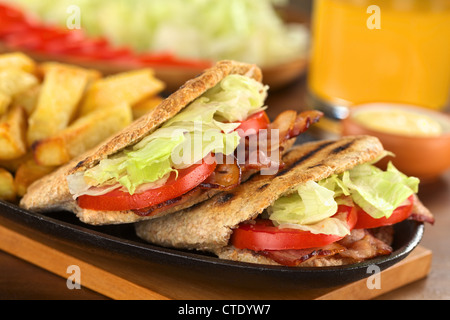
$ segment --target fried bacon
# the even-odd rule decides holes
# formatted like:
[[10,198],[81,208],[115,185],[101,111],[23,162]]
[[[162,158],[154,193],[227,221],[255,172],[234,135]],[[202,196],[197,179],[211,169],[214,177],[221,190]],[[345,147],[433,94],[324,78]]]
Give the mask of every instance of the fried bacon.
[[306,261],[322,257],[332,256],[346,250],[345,247],[336,243],[331,244],[320,248],[315,248],[296,250],[278,250],[262,251],[258,253],[269,258],[282,265],[289,266],[298,266]]
[[[357,262],[383,255],[389,255],[392,251],[391,246],[387,244],[373,235],[367,230],[360,229],[352,230],[352,233],[349,240],[345,238],[337,243],[341,244],[347,248],[338,254],[342,257],[351,259],[353,262]],[[354,236],[356,232],[357,236]]]
[[[233,155],[227,156],[219,154],[215,154],[216,160],[219,160],[215,170],[204,182],[192,190],[181,196],[150,207],[132,211],[139,216],[153,216],[163,211],[177,207],[182,208],[183,204],[187,204],[194,198],[211,189],[222,191],[229,190],[239,185],[244,180],[243,175],[248,176],[262,169],[271,167],[282,168],[281,156],[283,151],[283,144],[288,140],[294,138],[308,129],[310,125],[318,121],[323,114],[318,111],[306,111],[298,114],[294,111],[283,111],[277,117],[269,126],[265,136],[260,137],[257,132],[256,137],[245,136],[241,148],[244,148],[244,157],[240,158],[237,150]],[[275,145],[272,145],[271,133],[275,133],[271,130],[277,130],[278,138]],[[273,152],[276,152],[275,157],[271,157]]]
[[[241,148],[244,148],[243,152],[236,151],[233,156],[225,157],[222,155],[216,155],[220,160],[214,173],[199,186],[204,189],[211,189],[228,190],[233,188],[240,184],[242,179],[242,174],[249,171],[257,171],[266,168],[280,168],[284,166],[281,160],[283,149],[283,144],[288,140],[296,137],[308,129],[310,125],[316,122],[324,115],[318,111],[306,111],[298,114],[294,111],[289,110],[280,113],[274,121],[269,125],[268,130],[264,132],[265,136],[259,136],[259,134],[244,137]],[[275,141],[271,137],[275,132],[271,130],[275,130],[278,137]],[[274,141],[277,144],[273,145]],[[276,152],[276,154],[271,153]]]
[[335,264],[343,264],[354,263],[373,258],[378,256],[391,254],[392,250],[391,246],[377,237],[382,236],[386,239],[387,234],[391,233],[390,227],[384,227],[379,229],[377,235],[370,231],[362,229],[356,229],[352,230],[351,234],[339,241],[323,247],[317,248],[294,250],[282,250],[260,251],[258,253],[273,260],[281,265],[292,266],[314,265],[312,260],[326,258],[333,258]]
[[304,111],[300,113],[298,113],[292,110],[288,110],[283,112],[279,114],[275,120],[269,125],[269,129],[274,129],[278,130],[278,134],[280,141],[280,145],[282,142],[290,139],[296,137],[307,130],[310,126],[318,121],[323,116],[322,112],[315,110]]
[[200,184],[200,188],[207,189],[212,189],[227,190],[231,189],[235,187],[241,183],[242,175],[242,171],[240,166],[236,160],[231,163],[218,164],[215,170],[204,182]]
[[[310,126],[318,121],[323,116],[323,112],[312,110],[298,113],[292,110],[288,110],[279,114],[274,121],[270,123],[266,131],[263,131],[254,137],[245,137],[245,159],[242,159],[237,155],[238,160],[243,168],[243,170],[258,169],[273,167],[279,168],[283,166],[281,159],[284,150],[283,145],[289,140],[298,136],[307,130]],[[257,141],[257,143],[250,143],[253,141]],[[264,134],[263,138],[260,137]]]
[[417,196],[416,194],[414,197],[414,202],[412,211],[411,216],[408,218],[419,222],[426,222],[434,225],[435,219],[433,215],[422,203]]

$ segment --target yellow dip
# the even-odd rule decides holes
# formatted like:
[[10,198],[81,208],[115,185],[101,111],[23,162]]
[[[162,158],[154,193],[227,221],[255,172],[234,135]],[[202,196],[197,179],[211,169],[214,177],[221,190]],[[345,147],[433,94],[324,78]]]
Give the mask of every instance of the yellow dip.
[[403,109],[382,109],[378,110],[373,110],[355,113],[353,119],[362,125],[370,129],[383,132],[410,136],[427,137],[432,137],[441,135],[443,130],[439,122],[419,112],[407,111]]

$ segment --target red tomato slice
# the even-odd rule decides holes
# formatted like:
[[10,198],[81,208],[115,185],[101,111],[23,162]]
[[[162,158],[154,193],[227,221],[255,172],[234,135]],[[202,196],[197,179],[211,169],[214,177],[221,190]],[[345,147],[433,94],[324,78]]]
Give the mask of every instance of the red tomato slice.
[[212,61],[203,60],[189,59],[176,57],[172,54],[167,52],[163,52],[161,53],[144,53],[136,56],[137,60],[144,66],[154,66],[152,65],[162,66],[166,65],[169,66],[173,66],[191,68],[205,69],[212,66]]
[[[234,230],[231,239],[231,244],[237,248],[242,249],[249,249],[254,251],[273,250],[304,249],[308,248],[321,247],[337,241],[344,238],[336,235],[314,234],[310,232],[296,229],[280,229],[274,226],[270,220],[257,219],[255,224],[241,224],[238,228]],[[351,230],[356,223],[357,216],[355,207],[339,205],[336,215],[341,213],[345,214],[347,223]]]
[[178,170],[178,178],[173,172],[164,186],[131,195],[127,192],[121,191],[117,189],[106,194],[97,196],[84,195],[77,198],[78,205],[82,208],[96,210],[109,210],[113,211],[132,210],[139,209],[159,204],[166,201],[177,197],[193,189],[206,179],[214,171],[216,164],[211,154],[204,158],[201,164],[195,164],[185,169]]
[[374,218],[358,207],[357,209],[358,219],[355,228],[358,229],[366,229],[373,228],[390,225],[400,222],[408,218],[411,214],[414,200],[413,196],[408,197],[408,204],[401,206],[394,210],[393,214],[389,218],[385,218],[385,217],[377,219]]
[[[82,208],[86,209],[111,211],[134,210],[145,208],[162,203],[180,196],[193,189],[208,178],[214,171],[217,165],[212,155],[207,155],[201,164],[197,164],[185,169],[178,170],[178,178],[175,180],[175,174],[171,175],[165,185],[139,193],[131,195],[127,192],[115,190],[103,195],[94,196],[88,195],[83,195],[77,198],[78,205]],[[262,111],[251,116],[246,120],[241,122],[240,128],[249,129],[253,129],[257,131],[268,126],[269,119],[265,112]]]
[[241,137],[246,136],[257,133],[259,130],[263,129],[267,129],[270,122],[269,118],[264,110],[259,112],[254,114],[249,117],[245,120],[241,122],[240,126],[235,130],[238,131],[238,132]]

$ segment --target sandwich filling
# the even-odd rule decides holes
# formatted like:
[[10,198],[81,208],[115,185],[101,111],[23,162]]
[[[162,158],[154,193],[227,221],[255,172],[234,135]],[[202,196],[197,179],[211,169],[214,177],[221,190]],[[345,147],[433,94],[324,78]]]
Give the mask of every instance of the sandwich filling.
[[[233,74],[226,77],[219,83],[192,102],[175,116],[164,123],[157,129],[136,144],[101,161],[95,166],[83,172],[78,172],[67,177],[70,192],[80,207],[84,209],[122,211],[131,210],[140,215],[154,214],[155,206],[167,207],[172,201],[200,187],[204,189],[217,188],[232,188],[240,183],[243,170],[266,166],[280,158],[277,149],[279,142],[294,137],[307,128],[312,121],[317,121],[319,117],[306,122],[304,118],[289,117],[282,137],[277,137],[276,145],[271,143],[273,137],[269,134],[264,135],[263,143],[257,138],[256,148],[248,143],[250,136],[257,136],[266,129],[278,129],[287,117],[282,114],[271,124],[264,110],[268,87],[249,77]],[[244,156],[237,159],[236,155],[239,145],[244,148]],[[252,151],[257,154],[255,162],[249,163],[249,156]],[[262,143],[266,149],[261,153]],[[278,155],[274,161],[272,155]]]
[[[400,222],[411,216],[416,199],[415,195],[418,191],[419,179],[406,176],[389,163],[386,170],[382,170],[372,164],[366,162],[340,174],[335,174],[319,182],[310,181],[297,188],[296,192],[279,198],[256,219],[242,223],[233,232],[230,243],[234,248],[252,250],[281,264],[295,266],[318,256],[348,255],[352,251],[354,260],[361,260],[379,255],[390,254],[392,250],[389,243],[381,241],[368,232]],[[351,244],[360,251],[349,250],[343,244]],[[366,253],[361,253],[362,249],[366,249]],[[426,221],[426,217],[421,218]]]

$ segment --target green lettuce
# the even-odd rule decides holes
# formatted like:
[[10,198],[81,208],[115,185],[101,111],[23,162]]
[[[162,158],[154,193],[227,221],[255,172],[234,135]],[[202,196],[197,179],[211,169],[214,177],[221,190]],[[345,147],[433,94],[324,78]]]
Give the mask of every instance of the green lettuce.
[[411,195],[418,192],[419,178],[409,177],[397,170],[390,161],[386,170],[382,170],[370,163],[362,164],[340,174],[334,174],[329,177],[318,182],[310,181],[298,188],[297,192],[277,199],[272,206],[268,208],[269,217],[277,226],[284,227],[297,228],[315,233],[336,234],[345,234],[345,227],[338,219],[328,220],[336,213],[338,204],[347,204],[350,195],[352,200],[366,212],[374,218],[390,217],[394,210]]
[[296,193],[278,198],[271,207],[270,219],[279,224],[287,223],[306,224],[312,224],[332,216],[337,212],[337,204],[334,198],[334,192],[324,187],[313,181],[308,181],[307,183],[298,188]]
[[309,30],[302,24],[284,24],[273,5],[288,5],[288,0],[233,0],[219,1],[197,0],[60,0],[7,0],[13,4],[21,6],[31,11],[46,22],[58,25],[65,28],[73,22],[76,11],[70,11],[74,8],[79,10],[81,27],[92,37],[104,36],[111,41],[113,45],[130,47],[139,52],[168,52],[182,58],[206,59],[215,61],[229,59],[253,63],[263,66],[277,64],[306,55],[309,41]]
[[411,195],[418,192],[419,179],[414,177],[409,177],[397,170],[391,162],[389,162],[386,172],[370,164],[362,164],[343,174],[341,179],[344,184],[350,191],[354,202],[370,215],[374,218],[390,217],[395,209]]
[[[96,186],[118,184],[126,189],[131,194],[135,193],[138,187],[144,184],[154,183],[162,179],[167,178],[170,173],[199,162],[211,152],[228,155],[234,152],[240,141],[240,136],[235,130],[239,125],[239,121],[246,119],[249,115],[264,109],[264,103],[268,89],[259,82],[247,77],[239,75],[229,75],[213,88],[206,92],[174,117],[165,122],[162,126],[133,146],[109,158],[103,160],[96,166],[86,171],[83,178],[87,185]],[[79,181],[72,183],[78,190],[83,184]],[[81,189],[86,190],[86,185]]]

